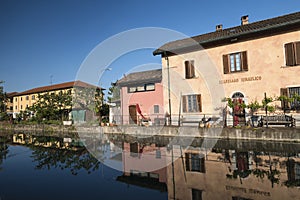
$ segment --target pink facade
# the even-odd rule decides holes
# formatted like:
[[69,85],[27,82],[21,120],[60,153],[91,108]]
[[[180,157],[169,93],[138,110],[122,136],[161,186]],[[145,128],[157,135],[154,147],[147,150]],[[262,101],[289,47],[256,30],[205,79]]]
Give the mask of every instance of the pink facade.
[[167,183],[167,170],[166,165],[167,167],[166,160],[167,152],[166,147],[158,147],[154,144],[148,145],[144,145],[137,143],[124,143],[122,156],[123,164],[123,171],[125,175],[130,176],[130,174],[134,175],[138,174],[144,176],[145,173],[150,173],[151,178],[156,178],[159,182],[163,183]]
[[[121,107],[123,119],[123,124],[138,124],[143,117],[151,119],[152,124],[157,124],[163,125],[164,116],[165,112],[164,110],[163,93],[163,87],[162,83],[154,83],[154,89],[143,91],[130,92],[130,86],[125,86],[121,87]],[[135,114],[137,116],[134,116],[134,112]],[[139,111],[140,108],[140,113]]]

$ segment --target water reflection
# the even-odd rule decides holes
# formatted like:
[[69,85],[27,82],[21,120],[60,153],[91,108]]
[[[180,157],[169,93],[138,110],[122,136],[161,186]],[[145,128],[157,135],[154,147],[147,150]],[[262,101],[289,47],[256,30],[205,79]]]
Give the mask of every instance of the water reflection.
[[[221,140],[216,143],[215,147],[211,149],[205,148],[204,142],[210,142],[199,139],[195,139],[190,146],[185,146],[177,145],[167,146],[169,139],[165,137],[155,137],[138,141],[138,138],[131,138],[122,136],[123,146],[123,172],[122,180],[125,176],[129,180],[134,179],[135,186],[139,180],[141,185],[145,185],[146,180],[149,186],[161,184],[161,191],[166,184],[169,199],[274,199],[296,199],[300,197],[300,192],[298,188],[300,185],[300,144],[294,143],[277,143],[261,141],[252,142],[246,141],[235,141]],[[168,163],[171,161],[169,165],[153,171],[147,170],[158,163]]]
[[99,169],[100,162],[88,152],[81,142],[77,138],[77,140],[70,138],[64,138],[49,136],[36,136],[28,135],[22,133],[18,134],[14,134],[11,141],[15,144],[21,144],[29,146],[32,151],[31,159],[32,157],[34,163],[37,163],[34,169],[45,169],[58,168],[62,170],[66,169],[71,171],[72,175],[77,175],[79,171],[83,170],[88,172],[89,175],[91,172]]
[[8,153],[8,151],[7,138],[5,137],[0,137],[0,172],[2,169],[1,165],[2,165],[4,158],[5,160]]
[[[253,199],[298,199],[300,195],[300,143],[283,143],[262,141],[212,140],[194,139],[190,145],[184,146],[180,141],[187,138],[177,138],[178,145],[170,144],[172,137],[159,137],[141,138],[125,135],[101,135],[97,137],[94,135],[81,138],[81,140],[67,137],[37,136],[21,134],[14,134],[9,143],[6,138],[0,138],[0,170],[8,154],[10,144],[26,145],[31,151],[30,158],[36,170],[56,170],[67,171],[77,176],[82,172],[96,176],[93,172],[99,172],[103,166],[102,162],[119,163],[121,172],[114,177],[114,181],[134,187],[151,189],[159,192],[158,198],[166,198],[163,194],[167,192],[168,199],[203,199],[207,200],[214,199],[230,199],[234,200]],[[215,144],[213,148],[209,148],[211,144]],[[89,153],[87,149],[94,149]]]

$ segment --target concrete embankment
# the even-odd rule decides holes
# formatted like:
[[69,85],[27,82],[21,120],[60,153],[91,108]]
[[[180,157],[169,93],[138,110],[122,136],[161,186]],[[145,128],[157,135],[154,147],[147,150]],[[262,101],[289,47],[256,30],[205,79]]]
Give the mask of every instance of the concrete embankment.
[[191,137],[202,138],[229,139],[234,139],[257,140],[277,141],[294,142],[300,142],[300,129],[298,128],[273,127],[265,128],[208,128],[186,127],[135,127],[123,126],[119,127],[118,126],[114,127],[103,127],[103,133],[112,134],[126,134],[136,136],[173,136]]
[[0,124],[0,132],[5,133],[22,133],[41,134],[46,133],[57,136],[61,135],[80,136],[80,134],[87,135],[93,134],[97,135],[101,133],[110,134],[122,134],[134,136],[174,136],[191,137],[202,138],[225,139],[231,139],[260,140],[273,141],[296,142],[300,142],[300,128],[279,127],[259,128],[208,128],[186,127],[166,127],[162,126],[158,127],[124,126],[103,127],[97,126],[74,126],[52,125],[7,125]]

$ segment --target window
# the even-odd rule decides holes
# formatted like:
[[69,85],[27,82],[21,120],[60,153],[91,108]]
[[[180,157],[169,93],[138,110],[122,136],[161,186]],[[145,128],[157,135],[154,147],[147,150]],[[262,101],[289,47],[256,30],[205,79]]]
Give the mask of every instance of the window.
[[185,153],[186,163],[186,171],[194,171],[198,172],[205,173],[205,161],[204,156],[203,154],[193,153]]
[[128,90],[129,93],[133,93],[136,92],[136,87],[129,87]]
[[[292,88],[288,88],[288,94],[289,98],[292,98],[300,95],[300,87],[294,87]],[[294,98],[294,101],[290,103],[290,108],[295,110],[299,110],[300,108],[300,101],[296,101],[298,100]]]
[[231,54],[223,55],[223,62],[224,74],[234,73],[237,72],[248,71],[247,54],[247,52],[245,51],[243,52],[233,53]]
[[195,78],[195,75],[194,62],[195,61],[191,60],[189,61],[185,61],[185,78],[188,79]]
[[156,152],[156,158],[159,159],[161,158],[161,150],[157,149]]
[[28,101],[29,100],[29,96],[26,96],[26,100]]
[[15,98],[16,103],[18,100],[18,98]]
[[195,95],[186,95],[182,97],[182,102],[183,112],[202,112],[201,99],[201,95],[199,94]]
[[136,86],[132,86],[128,87],[128,93],[141,92],[150,91],[154,91],[155,89],[155,84],[153,83],[148,83],[150,84],[145,84]]
[[285,47],[285,54],[286,62],[286,66],[293,66],[300,65],[300,42],[291,42],[293,43],[288,43],[284,45]]
[[23,108],[22,104],[20,107],[21,111]]
[[143,86],[138,86],[137,89],[137,91],[145,91],[145,87]]
[[32,100],[35,100],[35,95],[32,95]]
[[145,87],[146,87],[146,91],[151,91],[155,90],[155,85],[153,84],[146,84]]
[[20,97],[21,102],[22,101],[22,97]]
[[16,105],[15,107],[16,111],[18,108]]
[[159,113],[159,105],[154,105],[154,113]]
[[192,200],[202,200],[202,191],[197,189],[192,189]]
[[135,143],[130,143],[130,156],[135,157],[137,157],[139,152],[139,146],[137,142],[133,142]]
[[288,101],[288,99],[283,99],[281,102],[281,108],[284,110],[290,110],[288,109],[296,110],[300,110],[300,102],[298,98],[300,95],[300,87],[293,87],[289,88],[281,88],[280,91],[280,95],[283,96],[293,99],[293,101],[291,102]]

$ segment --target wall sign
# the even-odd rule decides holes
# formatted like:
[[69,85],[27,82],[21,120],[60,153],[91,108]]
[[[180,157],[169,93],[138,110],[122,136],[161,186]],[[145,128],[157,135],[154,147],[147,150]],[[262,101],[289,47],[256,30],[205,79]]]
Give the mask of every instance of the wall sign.
[[262,80],[262,77],[260,76],[253,76],[249,77],[244,77],[240,78],[228,79],[221,80],[220,79],[219,84],[225,84],[234,83],[243,82],[258,81]]

